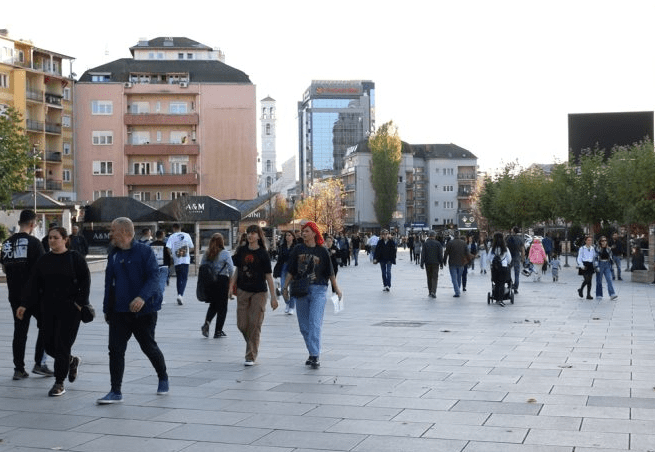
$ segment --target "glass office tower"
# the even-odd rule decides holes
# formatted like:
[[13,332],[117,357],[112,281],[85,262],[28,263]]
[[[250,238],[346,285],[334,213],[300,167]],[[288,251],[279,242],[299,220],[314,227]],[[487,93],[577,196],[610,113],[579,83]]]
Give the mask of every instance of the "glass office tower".
[[338,174],[343,167],[343,158],[348,148],[367,138],[375,129],[375,89],[373,81],[313,81],[303,96],[303,101],[298,103],[299,137],[299,165],[300,181],[303,192],[315,181]]

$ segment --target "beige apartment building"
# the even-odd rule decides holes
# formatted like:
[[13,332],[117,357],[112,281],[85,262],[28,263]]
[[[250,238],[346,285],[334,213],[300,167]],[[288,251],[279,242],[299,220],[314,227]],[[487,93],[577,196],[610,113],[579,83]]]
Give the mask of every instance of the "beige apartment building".
[[142,201],[166,201],[183,196],[206,195],[221,199],[247,200],[255,198],[257,193],[256,105],[255,88],[247,74],[225,64],[221,51],[182,37],[165,37],[148,40],[142,39],[130,49],[133,58],[120,59],[86,71],[76,85],[75,103],[77,111],[76,131],[78,195],[81,200],[93,201],[104,196],[129,196]]
[[23,118],[23,127],[28,138],[31,151],[40,159],[35,171],[35,183],[25,189],[41,192],[61,201],[74,201],[76,189],[74,185],[74,139],[72,126],[74,122],[72,64],[74,58],[49,50],[37,47],[30,41],[10,38],[8,30],[0,30],[0,111],[9,106],[15,108]]

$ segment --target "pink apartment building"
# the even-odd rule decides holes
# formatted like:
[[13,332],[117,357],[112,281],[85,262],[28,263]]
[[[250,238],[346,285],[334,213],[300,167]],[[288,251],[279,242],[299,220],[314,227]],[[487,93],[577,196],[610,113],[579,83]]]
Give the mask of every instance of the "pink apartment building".
[[130,196],[143,201],[165,201],[188,195],[208,195],[220,199],[250,200],[257,196],[256,101],[255,87],[245,73],[225,64],[223,52],[186,38],[171,37],[142,40],[130,48],[133,58],[120,59],[86,71],[76,85],[75,97],[76,117],[76,175],[78,199],[92,201],[104,196]]

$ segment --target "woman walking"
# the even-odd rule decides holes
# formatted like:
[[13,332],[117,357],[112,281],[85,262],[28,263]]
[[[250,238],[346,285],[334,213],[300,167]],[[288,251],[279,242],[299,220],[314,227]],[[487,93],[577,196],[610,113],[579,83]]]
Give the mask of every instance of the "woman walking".
[[[277,261],[274,269],[273,276],[280,278],[280,287],[284,287],[288,266],[288,261],[291,250],[296,245],[296,235],[291,231],[286,231],[284,234],[284,239],[282,244],[279,248]],[[292,299],[285,299],[285,313],[292,316],[295,312],[295,299],[291,298]]]
[[598,270],[596,277],[596,299],[602,299],[603,295],[602,280],[603,276],[605,277],[607,284],[608,292],[612,301],[618,297],[615,293],[612,281],[612,275],[613,255],[611,249],[608,245],[607,237],[601,236],[599,241],[599,245],[596,249],[596,260],[595,265]]
[[238,248],[233,258],[235,265],[235,269],[230,280],[230,295],[236,291],[237,299],[237,326],[246,341],[245,366],[253,366],[257,357],[261,331],[265,311],[267,286],[271,297],[270,304],[273,311],[279,306],[276,298],[270,258],[267,249],[263,230],[257,225],[249,225],[246,231],[247,244]]
[[594,298],[590,295],[591,287],[591,282],[594,272],[594,264],[596,253],[593,244],[593,240],[591,236],[585,236],[585,245],[579,248],[577,260],[577,266],[579,270],[579,274],[583,276],[583,282],[581,286],[578,290],[578,294],[581,299],[583,296],[583,289],[587,286],[587,294],[586,298],[590,300]]
[[[512,289],[511,268],[512,257],[507,247],[502,233],[498,232],[493,235],[493,242],[488,254],[488,262],[491,263],[491,277],[494,289],[494,298],[497,304],[504,306],[505,293],[509,293]],[[496,257],[498,257],[497,261],[501,265],[494,265],[493,263]],[[481,257],[481,266],[482,264],[482,255]],[[486,256],[484,261],[487,261]]]
[[226,336],[223,329],[228,307],[228,299],[229,279],[234,269],[231,254],[225,249],[223,236],[219,232],[212,235],[207,252],[202,257],[201,264],[211,264],[212,269],[215,279],[215,283],[207,292],[207,301],[209,304],[206,315],[205,321],[201,328],[202,335],[208,338],[210,325],[214,317],[216,317],[215,332],[213,337],[218,338]]
[[38,306],[41,311],[40,327],[43,331],[46,353],[54,358],[54,369],[55,383],[47,395],[52,396],[60,396],[65,393],[64,382],[67,376],[70,383],[77,379],[78,368],[81,361],[79,357],[70,354],[77,335],[81,318],[81,307],[89,303],[90,281],[90,273],[85,258],[77,252],[67,250],[68,236],[66,229],[62,227],[51,228],[48,235],[49,252],[39,259],[32,272],[28,294],[16,314],[20,320],[26,309]]
[[[541,240],[535,237],[530,247],[528,255],[529,261],[537,268],[541,269],[544,263],[548,263],[548,259],[544,248],[542,244]],[[539,271],[535,270],[534,273],[534,281],[540,281],[541,277]]]
[[289,286],[293,280],[298,281],[298,285],[303,282],[307,282],[305,294],[294,294],[292,286],[291,295],[296,298],[297,314],[299,327],[307,348],[309,356],[305,363],[313,369],[318,369],[320,365],[321,337],[323,318],[325,309],[327,285],[329,280],[335,293],[341,298],[342,293],[338,286],[328,251],[323,245],[323,238],[317,225],[313,222],[307,222],[303,227],[301,233],[304,241],[303,245],[298,245],[292,250],[289,260],[289,273],[285,281],[284,292],[289,294]]

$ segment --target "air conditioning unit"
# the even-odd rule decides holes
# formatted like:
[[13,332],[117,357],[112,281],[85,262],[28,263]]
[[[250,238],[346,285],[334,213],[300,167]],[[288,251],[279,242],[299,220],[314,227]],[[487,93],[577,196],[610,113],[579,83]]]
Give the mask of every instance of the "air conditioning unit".
[[132,83],[130,82],[125,82],[124,85],[125,88],[130,88],[132,87]]
[[182,88],[187,88],[188,86],[188,82],[180,82],[179,85]]

